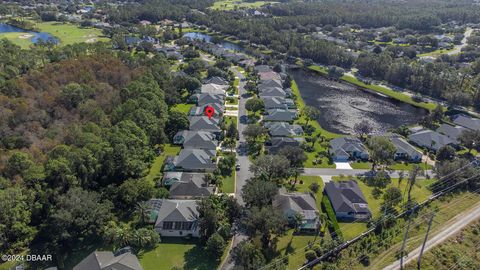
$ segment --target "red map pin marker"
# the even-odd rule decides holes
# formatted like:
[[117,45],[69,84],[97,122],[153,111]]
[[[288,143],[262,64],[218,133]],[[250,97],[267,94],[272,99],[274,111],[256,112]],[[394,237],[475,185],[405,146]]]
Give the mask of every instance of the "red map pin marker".
[[209,117],[209,119],[214,115],[215,111],[215,109],[214,108],[210,106],[206,106],[205,109],[205,115]]

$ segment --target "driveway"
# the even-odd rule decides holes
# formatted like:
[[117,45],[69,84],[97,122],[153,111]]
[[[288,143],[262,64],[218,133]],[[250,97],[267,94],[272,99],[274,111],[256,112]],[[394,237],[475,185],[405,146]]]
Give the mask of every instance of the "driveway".
[[335,162],[336,168],[337,169],[346,169],[350,170],[353,169],[350,165],[350,163],[348,162]]

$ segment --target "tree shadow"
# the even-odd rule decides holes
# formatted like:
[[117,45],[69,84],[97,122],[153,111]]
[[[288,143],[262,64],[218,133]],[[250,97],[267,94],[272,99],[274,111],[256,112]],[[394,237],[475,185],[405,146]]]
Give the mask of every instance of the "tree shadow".
[[197,244],[196,246],[185,253],[184,258],[185,262],[184,267],[185,270],[191,269],[202,270],[207,270],[216,269],[218,266],[220,262],[218,260],[214,260],[211,256],[208,255],[203,247]]

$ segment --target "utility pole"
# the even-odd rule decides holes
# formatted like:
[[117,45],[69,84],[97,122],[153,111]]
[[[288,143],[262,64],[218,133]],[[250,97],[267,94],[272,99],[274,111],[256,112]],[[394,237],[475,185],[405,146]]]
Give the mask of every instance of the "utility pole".
[[417,269],[420,270],[421,270],[421,260],[424,250],[428,237],[431,227],[435,214],[435,212],[433,212],[431,216],[429,221],[427,230],[424,241],[421,248],[417,264]]

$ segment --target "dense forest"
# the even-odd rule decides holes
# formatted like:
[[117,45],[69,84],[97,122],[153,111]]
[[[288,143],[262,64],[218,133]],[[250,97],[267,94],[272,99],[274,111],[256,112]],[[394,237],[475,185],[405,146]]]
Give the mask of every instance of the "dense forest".
[[0,44],[2,75],[0,90],[0,172],[0,219],[3,223],[0,227],[0,253],[13,253],[21,251],[25,248],[45,254],[56,254],[55,260],[62,267],[68,255],[87,248],[101,236],[105,245],[118,243],[118,234],[125,230],[132,234],[126,242],[138,249],[158,242],[158,234],[141,223],[121,223],[136,215],[137,203],[153,197],[163,197],[165,191],[156,187],[155,183],[142,178],[148,170],[155,153],[156,145],[168,142],[164,131],[176,132],[181,126],[169,120],[169,113],[164,90],[177,91],[172,82],[169,63],[161,54],[151,58],[139,53],[135,55],[106,49],[105,44],[77,45],[33,51],[22,50],[4,39]]

